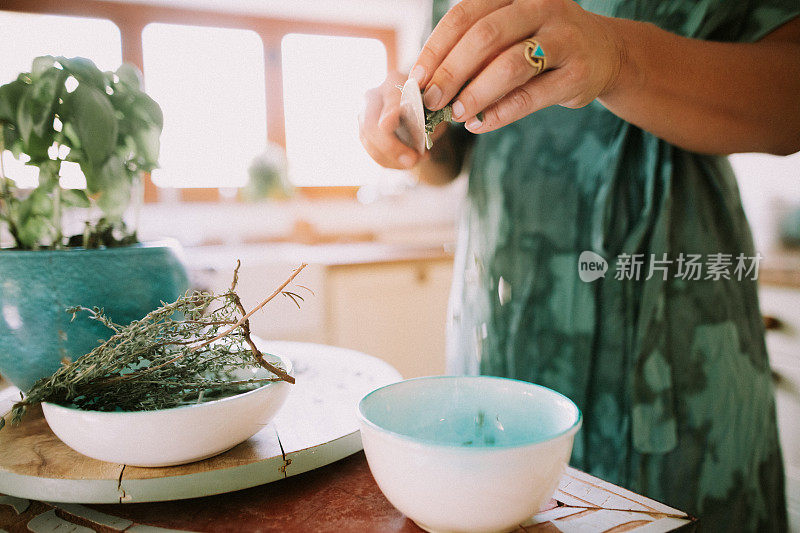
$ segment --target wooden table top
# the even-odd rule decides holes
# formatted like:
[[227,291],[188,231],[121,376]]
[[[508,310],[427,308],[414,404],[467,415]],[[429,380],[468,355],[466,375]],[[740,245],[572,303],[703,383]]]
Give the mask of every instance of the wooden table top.
[[[180,501],[132,504],[88,505],[45,503],[0,496],[0,527],[12,533],[26,531],[111,532],[115,531],[146,532],[188,531],[241,532],[362,532],[366,531],[395,532],[420,532],[419,528],[390,504],[381,493],[370,472],[363,451],[316,470],[268,484],[231,493]],[[565,474],[556,493],[548,506],[530,520],[517,528],[516,532],[587,531],[619,532],[624,531],[658,532],[678,530],[692,531],[696,523],[684,513],[570,468]]]

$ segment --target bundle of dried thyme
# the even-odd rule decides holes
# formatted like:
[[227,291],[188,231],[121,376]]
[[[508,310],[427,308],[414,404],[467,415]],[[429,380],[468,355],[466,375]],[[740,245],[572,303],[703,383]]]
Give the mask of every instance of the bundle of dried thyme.
[[[299,305],[300,295],[285,289],[306,265],[302,264],[271,295],[250,311],[246,311],[235,291],[240,263],[237,262],[231,286],[225,293],[190,292],[171,303],[162,305],[141,319],[124,326],[112,322],[101,309],[77,307],[66,310],[71,313],[85,312],[112,330],[113,336],[90,352],[63,366],[51,376],[38,381],[12,409],[12,423],[19,423],[28,407],[44,402],[75,406],[82,409],[105,411],[136,411],[168,408],[231,395],[261,387],[265,382],[281,380],[294,383],[294,378],[279,366],[269,362],[251,339],[249,317],[280,293]],[[272,373],[272,377],[260,379],[231,380],[231,371],[238,368],[249,368],[258,365]],[[0,429],[5,425],[5,419],[0,417]]]

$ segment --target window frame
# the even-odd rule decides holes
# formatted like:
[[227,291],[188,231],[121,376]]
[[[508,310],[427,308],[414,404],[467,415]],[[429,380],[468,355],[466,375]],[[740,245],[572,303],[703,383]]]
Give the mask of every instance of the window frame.
[[[387,70],[396,70],[398,65],[397,34],[393,28],[342,23],[280,18],[264,15],[235,13],[210,9],[189,9],[180,7],[120,2],[73,0],[5,0],[0,10],[17,12],[107,19],[114,23],[120,30],[123,61],[133,64],[143,72],[143,55],[142,32],[149,23],[164,23],[252,30],[262,39],[264,51],[267,140],[286,148],[281,43],[285,34],[296,33],[373,38],[382,42],[387,50]],[[321,187],[298,187],[299,192],[306,198],[354,198],[358,187],[344,186],[325,186]],[[185,202],[219,202],[221,198],[218,188],[180,188],[180,199]],[[150,203],[159,202],[160,191],[147,174],[144,185],[144,201]]]

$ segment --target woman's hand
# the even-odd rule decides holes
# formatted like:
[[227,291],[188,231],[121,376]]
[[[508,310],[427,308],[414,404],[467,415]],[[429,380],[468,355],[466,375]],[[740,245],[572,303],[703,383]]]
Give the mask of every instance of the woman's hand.
[[379,86],[368,91],[365,95],[365,102],[363,110],[359,115],[359,136],[362,144],[372,158],[380,165],[388,168],[401,169],[408,169],[417,164],[421,155],[401,142],[394,132],[399,126],[401,91],[396,87],[404,85],[406,78],[398,72],[390,72],[384,82]]
[[[582,107],[604,94],[614,85],[621,67],[623,55],[622,44],[606,18],[586,11],[572,0],[463,0],[452,8],[437,25],[424,47],[411,73],[425,89],[424,102],[429,109],[436,110],[453,101],[453,119],[466,122],[466,128],[473,133],[483,133],[497,129],[543,108],[558,104],[572,108]],[[525,58],[523,40],[535,38],[546,54],[547,70],[537,75],[536,70]],[[482,111],[482,121],[475,116]]]

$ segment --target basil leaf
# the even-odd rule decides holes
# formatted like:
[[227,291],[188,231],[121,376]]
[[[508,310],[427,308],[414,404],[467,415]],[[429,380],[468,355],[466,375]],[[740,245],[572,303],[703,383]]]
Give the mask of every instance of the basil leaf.
[[104,91],[106,86],[106,80],[102,73],[91,60],[80,57],[71,58],[59,57],[58,60],[67,72],[72,75],[81,83],[88,83],[96,88]]
[[82,149],[93,168],[100,168],[109,157],[116,146],[118,129],[116,116],[113,108],[105,94],[98,89],[89,85],[81,83],[70,96],[72,112],[70,117]]
[[20,80],[15,80],[7,84],[0,86],[0,121],[16,123],[17,117],[17,110],[20,100],[25,92],[30,86]]
[[132,89],[141,90],[141,74],[135,66],[125,63],[119,67],[115,73],[119,79],[121,83]]

